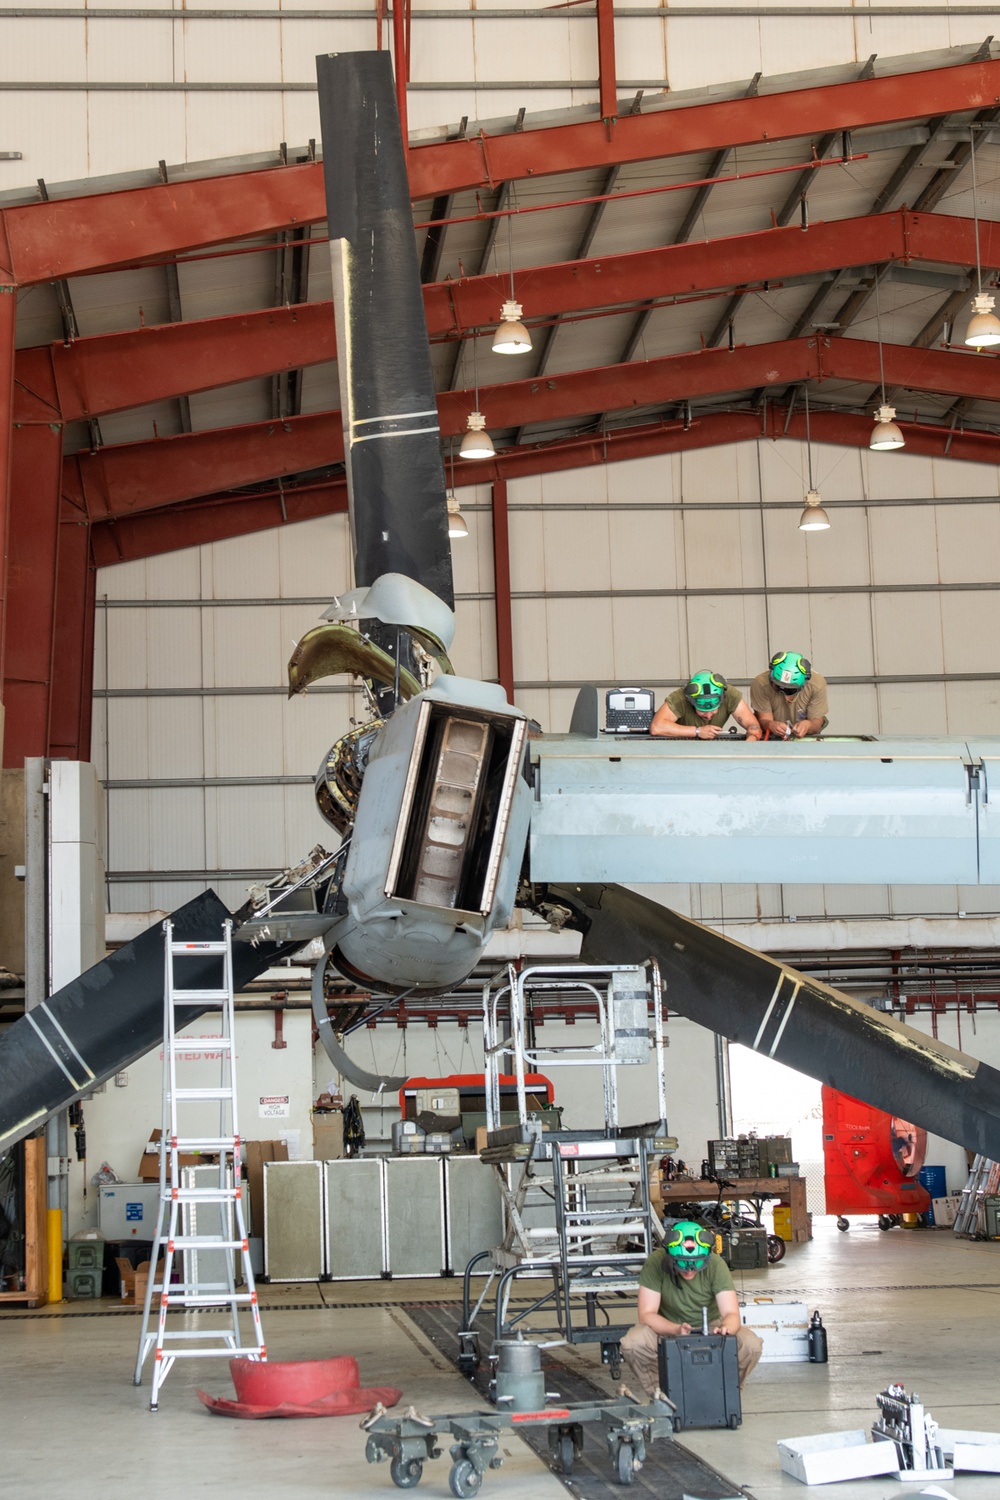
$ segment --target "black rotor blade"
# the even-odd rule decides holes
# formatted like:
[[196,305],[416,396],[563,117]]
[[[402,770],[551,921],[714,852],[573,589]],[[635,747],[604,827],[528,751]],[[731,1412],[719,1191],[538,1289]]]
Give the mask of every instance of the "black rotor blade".
[[996,1161],[1000,1158],[1000,1072],[839,991],[618,885],[546,886],[547,898],[569,907],[583,933],[583,961],[597,963],[640,963],[654,957],[661,967],[669,1006],[692,1020],[858,1099],[894,1114]]
[[[35,1007],[0,1036],[0,1152],[38,1129],[46,1120],[152,1049],[162,1045],[164,1026],[164,933],[159,922]],[[172,914],[175,941],[218,941],[230,911],[213,891],[208,890]],[[301,943],[283,944],[233,942],[233,980],[236,991]],[[183,982],[186,988],[219,988],[221,960],[209,956],[202,960],[184,958]],[[197,1004],[180,1010],[177,1023],[184,1026],[212,1007]]]
[[367,585],[386,572],[399,572],[423,584],[453,608],[454,600],[443,461],[402,135],[390,59],[383,51],[319,55],[317,70],[347,476],[357,585]]

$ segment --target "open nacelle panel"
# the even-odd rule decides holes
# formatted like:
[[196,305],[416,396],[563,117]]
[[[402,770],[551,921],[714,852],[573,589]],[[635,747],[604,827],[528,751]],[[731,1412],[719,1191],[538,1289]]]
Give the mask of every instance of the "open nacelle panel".
[[425,700],[414,741],[384,895],[423,906],[487,915],[492,911],[515,783],[523,765],[526,730],[525,719]]

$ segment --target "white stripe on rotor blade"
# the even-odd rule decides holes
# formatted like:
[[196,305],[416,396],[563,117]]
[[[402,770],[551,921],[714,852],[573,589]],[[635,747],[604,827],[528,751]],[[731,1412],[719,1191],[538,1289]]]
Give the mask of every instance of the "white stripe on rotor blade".
[[54,1015],[48,1008],[47,1002],[42,1002],[36,1009],[44,1010],[55,1031],[60,1035],[70,1053],[74,1056],[89,1079],[93,1080],[96,1076],[92,1071]]
[[30,1023],[38,1036],[72,1086],[75,1092],[81,1086],[68,1070],[56,1051],[37,1023],[32,1012],[26,1012],[25,1017]]
[[796,981],[792,993],[786,1005],[784,1013],[768,1055],[773,1058],[781,1038],[797,999],[798,994],[801,988],[801,981]]
[[780,972],[779,976],[772,996],[752,1045],[753,1050],[758,1049],[776,1002],[780,989],[785,977],[784,972]]
[[369,441],[395,438],[412,435],[423,435],[431,433],[439,433],[440,429],[436,423],[424,427],[401,429],[351,437],[351,447],[356,446]]
[[376,423],[386,423],[421,418],[438,416],[437,408],[419,410],[372,417],[365,419],[356,419],[351,424],[353,428]]

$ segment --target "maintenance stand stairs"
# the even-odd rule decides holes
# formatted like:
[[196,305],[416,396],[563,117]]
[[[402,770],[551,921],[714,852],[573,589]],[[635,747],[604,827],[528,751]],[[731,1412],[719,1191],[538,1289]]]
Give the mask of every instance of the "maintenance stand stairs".
[[[157,1410],[160,1389],[176,1359],[242,1356],[265,1362],[266,1352],[251,1264],[240,1182],[240,1142],[237,1111],[232,964],[232,924],[226,921],[220,942],[175,942],[170,920],[163,922],[165,940],[163,1086],[163,1110],[160,1146],[160,1209],[144,1305],[134,1381],[139,1386],[143,1364],[152,1348],[155,1354],[149,1410]],[[221,1014],[220,1037],[211,1041],[221,1058],[219,1083],[209,1088],[178,1085],[178,1060],[190,1047],[190,1040],[177,1037],[190,1015],[191,1005],[217,1007]],[[194,1172],[180,1165],[180,1157],[197,1151],[218,1155],[217,1178],[206,1186],[193,1186]],[[191,978],[191,960],[197,961],[203,975],[207,958],[220,977],[218,988],[184,987],[183,977]],[[209,1263],[224,1266],[224,1280],[207,1282],[196,1277],[198,1252],[221,1252],[208,1255]],[[218,1132],[210,1136],[198,1127],[207,1108],[218,1105]],[[167,1311],[194,1313],[193,1327],[168,1327]],[[206,1326],[202,1308],[229,1311],[221,1326]],[[242,1342],[240,1311],[251,1313],[249,1342]],[[185,1275],[193,1279],[171,1283],[177,1252]],[[234,1251],[241,1255],[242,1290],[236,1290]],[[150,1327],[155,1296],[160,1296],[156,1330]],[[181,1118],[193,1127],[181,1132]]]

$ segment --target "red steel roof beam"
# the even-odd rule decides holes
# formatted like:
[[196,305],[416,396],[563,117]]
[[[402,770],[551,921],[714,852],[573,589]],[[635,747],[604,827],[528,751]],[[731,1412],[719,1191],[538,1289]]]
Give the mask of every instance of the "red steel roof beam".
[[617,86],[613,0],[597,0],[596,10],[598,55],[599,103],[601,119],[605,126],[613,124],[617,117]]
[[[62,430],[57,424],[31,424],[16,429],[12,455],[11,506],[7,576],[7,626],[3,693],[6,712],[3,757],[5,767],[20,767],[26,757],[47,755],[54,679],[54,643],[58,564]],[[75,674],[74,663],[59,663],[59,673]]]
[[[0,681],[3,674],[8,585],[7,581],[11,500],[12,427],[14,390],[16,289],[2,265],[2,226],[0,226]],[[0,737],[3,732],[3,716],[0,712]]]
[[[332,303],[310,303],[227,317],[143,328],[19,351],[16,357],[15,421],[79,420],[336,358]],[[812,226],[804,234],[798,227],[766,230],[695,245],[689,244],[528,269],[533,306],[548,316],[701,292],[734,285],[840,269],[844,265],[910,261],[975,264],[975,228],[972,220],[902,211]],[[454,334],[491,323],[506,290],[502,277],[476,276],[423,289],[430,336]],[[1000,222],[980,222],[981,256],[985,265],[1000,264]]]
[[[988,60],[949,67],[659,110],[620,118],[610,133],[602,120],[422,145],[409,152],[410,196],[420,200],[530,178],[787,139],[989,107],[1000,98],[1000,61]],[[1,212],[14,280],[22,286],[102,270],[325,220],[321,164],[307,164],[7,208]]]
[[[772,388],[808,380],[839,379],[871,384],[878,381],[878,346],[858,340],[803,338],[760,345],[708,350],[620,366],[566,373],[539,383],[531,379],[480,389],[480,406],[491,428],[509,428],[577,418],[601,411],[620,411],[760,388]],[[141,512],[229,488],[342,461],[343,447],[339,415],[333,412],[124,445],[76,454],[64,461],[64,489],[94,521]],[[887,381],[912,389],[1000,400],[1000,362],[972,354],[884,346]],[[441,431],[446,438],[463,430],[470,401],[469,392],[449,392],[438,397]]]
[[[500,452],[495,460],[456,466],[456,485],[515,480],[531,476],[763,438],[769,440],[805,440],[805,414],[769,405],[765,419],[757,412],[723,412],[696,417],[687,431],[681,423],[657,423],[605,433],[583,435],[537,448],[522,447]],[[346,486],[335,480],[299,492],[290,490],[265,496],[221,495],[159,511],[96,524],[91,532],[94,558],[98,566],[150,556],[346,511]],[[952,432],[949,428],[902,423],[908,451],[970,462],[1000,464],[1000,434]],[[813,441],[867,450],[872,421],[860,415],[812,411],[809,417]]]
[[91,530],[72,505],[63,500],[60,514],[55,611],[53,630],[53,662],[59,690],[50,694],[47,755],[54,757],[87,760],[91,759],[91,725],[93,698],[96,572],[91,552]]

